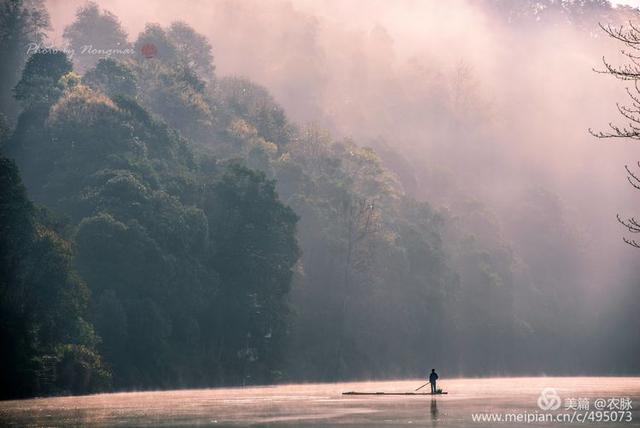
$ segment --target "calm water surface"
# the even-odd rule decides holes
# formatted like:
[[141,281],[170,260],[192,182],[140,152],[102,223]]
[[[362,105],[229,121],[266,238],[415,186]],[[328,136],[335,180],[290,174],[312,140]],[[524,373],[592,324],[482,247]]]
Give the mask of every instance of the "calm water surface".
[[[434,398],[428,396],[341,396],[343,391],[411,391],[422,384],[423,380],[321,384],[279,385],[281,386],[104,394],[76,397],[63,397],[0,402],[0,426],[258,426],[262,427],[301,426],[309,427],[350,426],[364,427],[389,426],[464,427],[574,426],[621,427],[640,426],[640,378],[601,377],[567,378],[538,377],[533,378],[456,379],[444,380],[438,385],[450,393]],[[591,411],[596,411],[594,404],[596,399],[607,400],[625,398],[632,400],[631,421],[613,423],[594,420],[578,423],[473,422],[472,415],[479,413],[515,413],[536,414],[545,413],[537,405],[543,388],[554,388],[562,403],[559,409],[548,413],[572,413],[564,407],[580,398],[583,406],[587,400]],[[587,412],[581,408],[578,413]]]

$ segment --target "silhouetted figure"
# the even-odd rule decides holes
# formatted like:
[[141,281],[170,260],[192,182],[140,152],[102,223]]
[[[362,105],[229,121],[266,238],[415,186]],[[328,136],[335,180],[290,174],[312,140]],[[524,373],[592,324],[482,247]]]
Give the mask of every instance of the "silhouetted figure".
[[436,374],[435,369],[432,369],[432,371],[430,374],[429,378],[429,382],[431,386],[431,393],[436,393],[437,389],[436,388],[436,382],[439,377],[437,373]]

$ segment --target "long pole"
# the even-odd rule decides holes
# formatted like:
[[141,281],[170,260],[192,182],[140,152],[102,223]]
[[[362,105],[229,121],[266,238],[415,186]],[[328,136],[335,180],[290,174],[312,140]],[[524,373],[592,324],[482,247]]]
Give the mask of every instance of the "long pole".
[[414,392],[417,391],[430,384],[430,382],[429,382],[427,383],[426,383],[415,390]]

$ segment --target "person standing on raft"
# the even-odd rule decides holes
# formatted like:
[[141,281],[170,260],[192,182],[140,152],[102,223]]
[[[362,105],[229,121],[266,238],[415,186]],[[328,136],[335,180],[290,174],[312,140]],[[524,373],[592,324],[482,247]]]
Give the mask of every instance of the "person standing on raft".
[[435,394],[437,390],[436,387],[436,382],[439,377],[437,373],[436,374],[435,369],[432,369],[432,370],[429,377],[429,382],[431,386],[431,393],[434,394]]

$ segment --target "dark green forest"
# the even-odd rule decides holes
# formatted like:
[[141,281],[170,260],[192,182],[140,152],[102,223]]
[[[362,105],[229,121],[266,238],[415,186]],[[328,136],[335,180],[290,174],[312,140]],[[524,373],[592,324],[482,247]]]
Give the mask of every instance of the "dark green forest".
[[[241,76],[218,76],[210,41],[181,21],[166,27],[151,23],[132,40],[115,16],[91,2],[77,12],[76,21],[63,31],[68,46],[131,49],[133,55],[102,58],[98,55],[70,57],[62,50],[26,54],[25,43],[44,39],[49,21],[43,2],[10,0],[0,3],[1,60],[0,259],[0,398],[117,390],[259,384],[290,381],[384,378],[423,375],[430,363],[453,375],[483,375],[585,370],[591,363],[580,360],[572,366],[577,351],[586,350],[577,312],[581,302],[561,286],[574,268],[564,252],[568,239],[554,197],[542,190],[531,192],[520,210],[540,233],[521,239],[520,257],[501,237],[485,208],[469,202],[449,211],[406,191],[402,181],[402,157],[392,150],[382,153],[352,139],[337,139],[320,127],[295,124],[265,88]],[[638,369],[631,358],[616,368],[622,373]],[[522,282],[522,254],[534,273]],[[550,368],[547,349],[557,349]],[[549,253],[558,265],[549,270]],[[538,249],[547,248],[543,262]],[[554,328],[562,323],[563,335]]]

